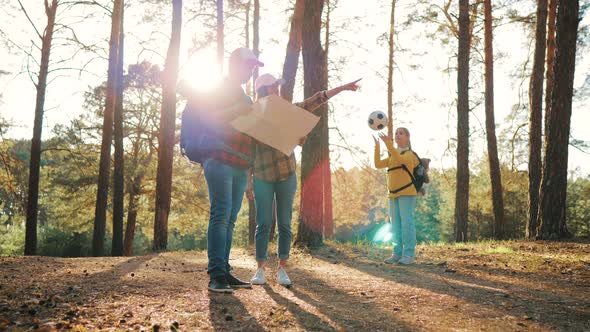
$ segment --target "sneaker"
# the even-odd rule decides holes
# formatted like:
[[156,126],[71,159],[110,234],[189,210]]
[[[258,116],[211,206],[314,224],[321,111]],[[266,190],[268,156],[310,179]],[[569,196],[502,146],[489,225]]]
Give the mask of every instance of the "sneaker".
[[254,276],[251,280],[251,283],[257,285],[263,285],[266,283],[265,272],[263,268],[258,268]]
[[398,262],[398,264],[406,265],[410,265],[415,263],[415,258],[413,257],[407,256],[403,256]]
[[209,291],[221,293],[231,293],[234,291],[233,290],[228,283],[227,279],[223,276],[218,276],[220,277],[215,277],[210,279],[208,287]]
[[250,288],[252,287],[250,283],[241,281],[232,275],[230,274],[229,273],[226,277],[228,284],[233,288]]
[[384,263],[389,264],[397,263],[402,257],[401,255],[393,254],[392,256],[385,259],[384,262]]
[[277,273],[277,280],[279,284],[285,286],[289,286],[292,284],[286,272],[283,268],[279,268],[278,272]]

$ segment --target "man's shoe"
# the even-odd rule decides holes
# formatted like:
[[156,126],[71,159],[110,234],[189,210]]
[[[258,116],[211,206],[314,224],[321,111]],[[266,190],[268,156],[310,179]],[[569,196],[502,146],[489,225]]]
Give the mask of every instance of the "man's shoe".
[[233,293],[233,290],[228,283],[227,279],[223,276],[218,276],[220,277],[215,277],[210,279],[208,286],[209,291],[213,292],[222,293]]
[[403,256],[398,262],[398,264],[405,265],[410,265],[415,263],[415,261],[414,257],[407,256]]
[[251,283],[257,285],[263,285],[266,283],[265,272],[263,268],[258,268],[254,276],[251,280]]
[[280,285],[285,286],[291,286],[291,281],[288,276],[286,272],[283,268],[279,268],[278,272],[277,273],[277,280]]
[[392,256],[385,259],[384,262],[384,263],[389,264],[397,263],[402,257],[401,255],[393,254]]
[[250,283],[241,281],[232,275],[231,274],[227,274],[226,277],[228,283],[231,288],[251,288],[252,286]]

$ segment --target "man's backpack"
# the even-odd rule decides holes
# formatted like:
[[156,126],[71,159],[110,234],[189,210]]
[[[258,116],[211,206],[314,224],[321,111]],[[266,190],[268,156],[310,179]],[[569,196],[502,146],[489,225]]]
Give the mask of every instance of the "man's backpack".
[[411,171],[403,164],[400,166],[388,169],[390,171],[401,169],[408,173],[412,181],[408,184],[401,187],[395,190],[390,190],[390,193],[393,194],[397,193],[413,185],[414,185],[417,193],[423,195],[426,193],[423,187],[425,183],[429,183],[430,181],[428,174],[430,159],[422,159],[412,150],[405,150],[400,153],[403,154],[409,151],[415,155],[419,162],[419,164]]
[[211,152],[224,147],[222,134],[212,129],[202,117],[205,112],[195,103],[189,101],[186,106],[182,114],[181,120],[180,143],[181,154],[186,157],[191,161],[199,163],[203,163],[207,158]]

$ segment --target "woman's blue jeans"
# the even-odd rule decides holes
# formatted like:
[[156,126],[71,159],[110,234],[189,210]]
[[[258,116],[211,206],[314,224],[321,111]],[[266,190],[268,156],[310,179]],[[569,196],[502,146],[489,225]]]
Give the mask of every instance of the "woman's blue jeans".
[[260,262],[268,260],[268,247],[270,231],[272,225],[273,211],[273,199],[276,195],[277,220],[278,232],[278,253],[279,259],[287,259],[289,256],[292,238],[291,222],[292,218],[293,202],[297,187],[297,176],[294,174],[284,181],[276,182],[269,182],[254,178],[253,187],[255,196],[256,210],[256,260]]
[[203,165],[205,175],[209,191],[210,207],[210,213],[207,238],[208,238],[208,271],[211,278],[227,275],[230,270],[229,259],[231,248],[234,228],[238,213],[241,207],[247,183],[247,171],[230,166],[213,159],[207,159]]
[[416,205],[416,196],[401,196],[395,199],[389,198],[389,207],[390,219],[392,223],[393,237],[393,244],[394,248],[393,252],[395,255],[415,257],[416,237],[416,229],[414,219],[414,212]]

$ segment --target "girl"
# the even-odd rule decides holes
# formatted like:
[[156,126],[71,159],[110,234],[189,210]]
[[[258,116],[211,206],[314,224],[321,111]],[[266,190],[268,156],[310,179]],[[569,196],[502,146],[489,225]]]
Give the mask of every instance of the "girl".
[[[297,188],[296,165],[294,154],[288,156],[281,152],[267,145],[256,142],[255,147],[253,174],[253,186],[256,208],[256,259],[258,263],[258,268],[254,276],[251,280],[252,284],[262,285],[266,283],[265,270],[270,230],[272,222],[273,197],[276,197],[276,209],[278,232],[278,248],[279,264],[277,278],[280,285],[288,286],[292,284],[285,270],[290,251],[292,237],[291,224],[294,197]],[[358,80],[328,91],[321,91],[302,102],[295,105],[308,111],[313,112],[321,105],[326,102],[332,97],[343,91],[354,91],[358,89]],[[255,81],[256,99],[272,95],[280,95],[280,85],[285,82],[269,74],[263,74]]]
[[414,220],[414,214],[417,193],[412,181],[411,173],[415,167],[419,165],[419,160],[411,150],[410,135],[408,129],[401,127],[395,131],[395,140],[397,145],[397,149],[393,147],[393,140],[391,136],[380,133],[379,136],[383,141],[387,147],[389,153],[389,157],[381,160],[380,153],[380,145],[378,140],[374,136],[375,146],[374,164],[376,168],[388,168],[389,212],[390,218],[393,228],[393,242],[394,247],[392,256],[383,261],[388,264],[397,263],[406,265],[415,263],[416,230]]

